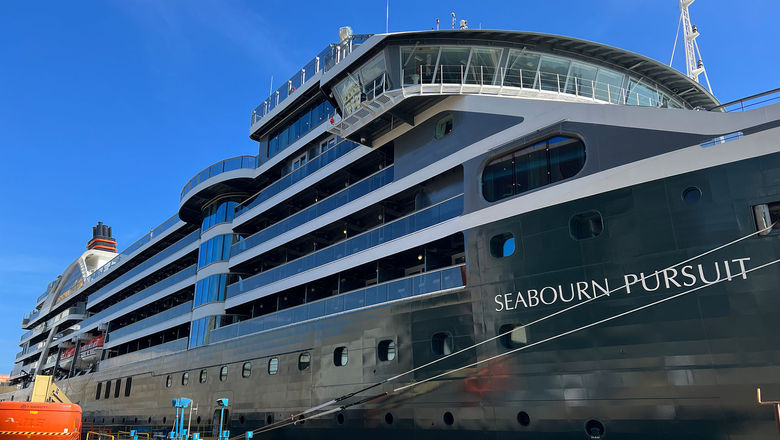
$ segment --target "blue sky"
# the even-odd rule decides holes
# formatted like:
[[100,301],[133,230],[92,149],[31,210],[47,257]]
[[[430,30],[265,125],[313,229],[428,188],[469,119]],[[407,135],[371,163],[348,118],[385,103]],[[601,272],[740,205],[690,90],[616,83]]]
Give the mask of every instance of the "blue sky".
[[[82,252],[97,220],[112,226],[121,250],[176,212],[180,190],[191,177],[210,164],[235,155],[256,154],[257,146],[248,137],[250,111],[267,96],[272,74],[276,88],[328,44],[337,40],[338,27],[350,24],[356,33],[376,33],[385,31],[385,0],[371,0],[363,2],[215,1],[118,0],[99,2],[25,1],[0,1],[0,184],[3,207],[0,217],[0,291],[6,316],[0,322],[0,373],[10,371],[18,345],[21,319],[48,284]],[[680,13],[674,0],[619,0],[539,2],[523,1],[395,1],[390,1],[390,31],[431,29],[437,17],[448,28],[451,10],[473,28],[524,30],[568,35],[620,47],[668,63]],[[723,102],[778,87],[780,32],[775,20],[780,13],[778,0],[752,0],[749,8],[727,0],[698,0],[690,10],[701,32],[700,45],[715,95]],[[680,47],[674,66],[685,68]]]

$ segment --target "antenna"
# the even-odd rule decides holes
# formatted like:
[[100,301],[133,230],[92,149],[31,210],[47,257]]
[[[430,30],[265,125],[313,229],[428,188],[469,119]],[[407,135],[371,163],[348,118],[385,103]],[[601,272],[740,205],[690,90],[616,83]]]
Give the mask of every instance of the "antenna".
[[454,29],[454,28],[456,21],[455,13],[453,12],[451,12],[451,20],[452,18],[451,25],[451,29],[455,30]]
[[386,33],[389,33],[389,0],[386,0]]
[[436,28],[437,32],[439,30],[439,26],[440,22],[439,18],[436,18]]
[[695,0],[679,0],[679,7],[681,12],[678,26],[678,30],[675,39],[675,45],[672,52],[672,60],[670,60],[670,67],[673,60],[679,34],[679,29],[682,25],[684,41],[686,64],[686,75],[695,81],[699,82],[699,75],[704,74],[708,89],[712,94],[712,89],[703,63],[696,38],[700,35],[696,26],[691,24],[689,7]]

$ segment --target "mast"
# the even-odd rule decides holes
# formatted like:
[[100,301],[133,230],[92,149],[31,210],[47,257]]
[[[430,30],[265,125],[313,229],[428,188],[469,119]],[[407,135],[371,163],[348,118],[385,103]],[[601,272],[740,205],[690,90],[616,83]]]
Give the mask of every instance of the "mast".
[[695,0],[680,0],[679,5],[681,12],[680,18],[683,29],[686,63],[686,75],[699,83],[699,75],[704,73],[708,88],[711,94],[712,91],[706,71],[695,39],[700,35],[696,26],[691,24],[689,7]]

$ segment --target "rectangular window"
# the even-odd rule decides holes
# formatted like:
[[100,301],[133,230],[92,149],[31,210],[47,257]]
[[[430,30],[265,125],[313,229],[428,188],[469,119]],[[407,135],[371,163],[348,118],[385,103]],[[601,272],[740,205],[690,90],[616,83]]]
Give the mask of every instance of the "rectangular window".
[[132,379],[132,377],[128,377],[126,380],[125,385],[125,390],[124,395],[125,397],[129,397],[131,393]]
[[[103,397],[106,399],[108,399],[110,395],[111,385],[111,381],[106,381],[105,384],[105,392]],[[75,363],[75,360],[74,361]]]
[[95,400],[100,400],[101,393],[102,389],[102,382],[100,382],[97,384],[96,391]]
[[534,189],[545,185],[549,183],[547,168],[547,155],[545,142],[541,142],[528,148],[523,149],[514,154],[514,171],[516,178],[516,193],[520,193]]
[[512,155],[507,155],[494,161],[486,167],[483,173],[483,193],[488,201],[493,201],[508,197],[514,194],[513,160]]
[[759,235],[767,235],[771,233],[776,233],[780,231],[780,201],[778,201],[754,206],[754,210],[756,221],[757,230],[762,231]]
[[114,387],[114,398],[118,398],[120,396],[121,384],[121,379],[117,379],[115,382]]

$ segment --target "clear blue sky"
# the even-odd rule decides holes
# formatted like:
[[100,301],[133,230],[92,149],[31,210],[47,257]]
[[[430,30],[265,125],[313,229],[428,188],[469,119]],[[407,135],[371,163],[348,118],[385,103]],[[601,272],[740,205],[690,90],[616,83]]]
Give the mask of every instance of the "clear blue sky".
[[[82,2],[6,0],[0,3],[0,180],[2,203],[0,219],[0,293],[4,305],[0,328],[0,373],[10,371],[22,332],[21,319],[48,284],[82,252],[97,220],[111,225],[122,249],[176,212],[180,190],[189,179],[206,166],[232,156],[257,153],[257,145],[248,139],[250,111],[268,95],[270,76],[278,86],[336,37],[339,26],[351,25],[356,33],[376,33],[385,31],[385,0],[350,2],[124,0]],[[431,29],[437,16],[447,28],[451,10],[475,28],[511,29],[561,34],[617,46],[668,63],[679,16],[676,0],[520,1],[390,1],[390,31]],[[699,41],[715,94],[723,102],[780,86],[778,53],[780,4],[777,0],[751,0],[747,8],[732,0],[697,0],[691,13],[702,34]],[[676,66],[685,66],[679,49]]]

